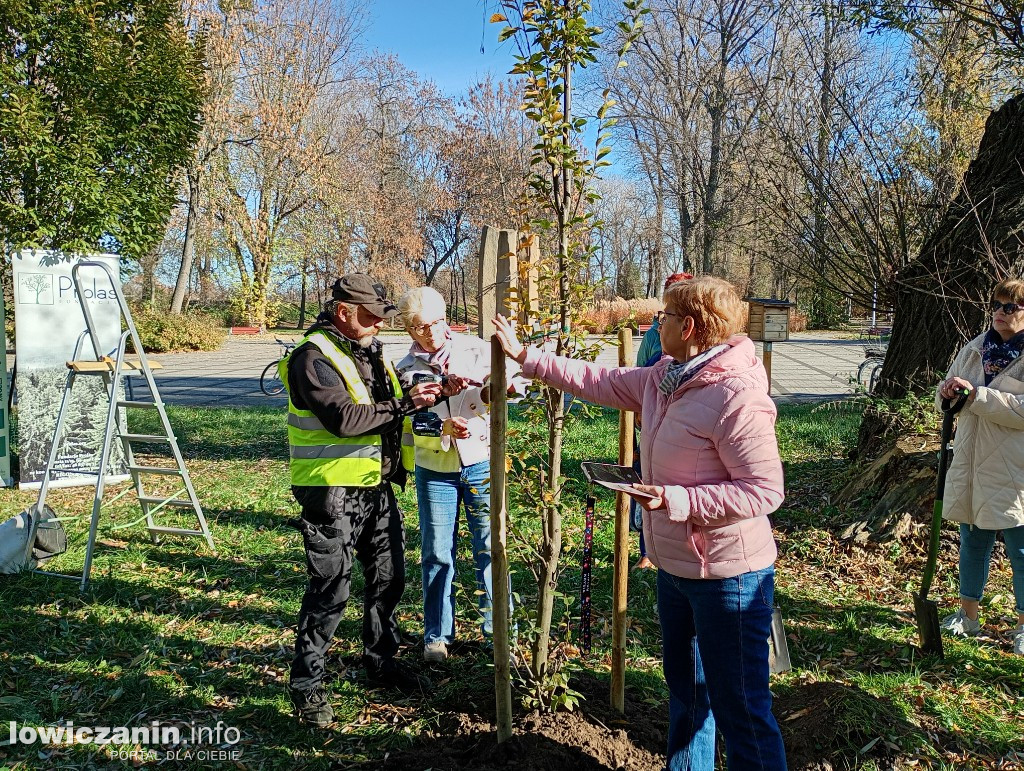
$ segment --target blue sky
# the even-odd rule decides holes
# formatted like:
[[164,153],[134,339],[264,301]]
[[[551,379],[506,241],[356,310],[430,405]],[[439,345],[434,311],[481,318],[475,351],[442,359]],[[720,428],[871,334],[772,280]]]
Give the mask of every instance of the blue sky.
[[498,44],[497,37],[502,25],[489,23],[488,19],[497,9],[497,0],[371,0],[366,9],[368,16],[365,40],[367,45],[378,50],[394,53],[406,67],[435,82],[443,93],[456,96],[478,79],[488,73],[500,78],[506,74],[513,64],[511,42]]

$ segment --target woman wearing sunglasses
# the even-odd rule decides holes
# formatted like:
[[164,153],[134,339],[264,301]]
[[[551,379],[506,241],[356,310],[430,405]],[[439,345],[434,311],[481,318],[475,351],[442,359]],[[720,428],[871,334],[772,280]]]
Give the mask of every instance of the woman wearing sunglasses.
[[1014,653],[1024,656],[1024,489],[1020,486],[1024,476],[1024,356],[1024,281],[1008,278],[997,285],[993,291],[991,328],[970,342],[956,356],[946,378],[938,387],[935,406],[939,407],[943,398],[954,400],[965,389],[969,390],[966,404],[959,417],[952,462],[945,481],[943,518],[960,523],[959,583],[960,609],[942,620],[942,629],[955,636],[974,636],[980,632],[979,606],[988,575],[997,532],[1001,530],[1012,572],[1018,626],[1012,632]]

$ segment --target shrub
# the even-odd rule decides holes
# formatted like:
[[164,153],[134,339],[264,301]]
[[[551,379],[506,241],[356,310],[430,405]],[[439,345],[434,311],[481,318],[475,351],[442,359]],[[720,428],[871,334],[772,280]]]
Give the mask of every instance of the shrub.
[[791,308],[789,328],[790,332],[801,332],[806,330],[808,326],[808,314],[804,312]]
[[207,351],[216,350],[223,341],[226,331],[217,318],[200,312],[190,312],[180,315],[173,315],[164,311],[157,311],[147,308],[140,308],[131,312],[143,346],[147,353],[156,353],[198,350]]
[[585,312],[579,323],[590,333],[601,334],[614,332],[624,326],[630,326],[634,328],[652,323],[654,314],[662,308],[662,304],[658,299],[650,298],[627,300],[618,297],[609,301],[602,301]]

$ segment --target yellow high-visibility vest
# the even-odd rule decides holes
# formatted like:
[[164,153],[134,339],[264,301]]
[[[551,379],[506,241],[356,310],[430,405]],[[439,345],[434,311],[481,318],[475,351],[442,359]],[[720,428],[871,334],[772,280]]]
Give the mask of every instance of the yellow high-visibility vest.
[[[297,408],[291,400],[288,376],[290,353],[278,363],[279,376],[289,394],[288,409],[288,431],[291,483],[298,486],[374,487],[382,482],[382,438],[380,434],[340,437],[327,430],[313,412]],[[331,363],[341,377],[354,404],[373,404],[368,390],[360,377],[346,344],[323,330],[317,330],[305,336],[293,351],[307,342],[316,346]],[[403,466],[410,471],[414,469],[414,451],[411,438],[411,418],[405,418],[401,454]],[[396,396],[401,398],[403,393],[398,377],[391,364],[385,360],[384,364]]]

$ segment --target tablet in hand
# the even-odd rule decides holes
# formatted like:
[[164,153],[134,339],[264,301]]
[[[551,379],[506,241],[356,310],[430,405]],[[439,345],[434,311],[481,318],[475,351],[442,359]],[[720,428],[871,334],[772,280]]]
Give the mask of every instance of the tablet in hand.
[[656,497],[654,494],[638,490],[633,486],[644,484],[634,467],[588,462],[582,462],[581,467],[584,475],[589,482],[601,485],[614,490],[623,492],[634,496],[652,498]]

